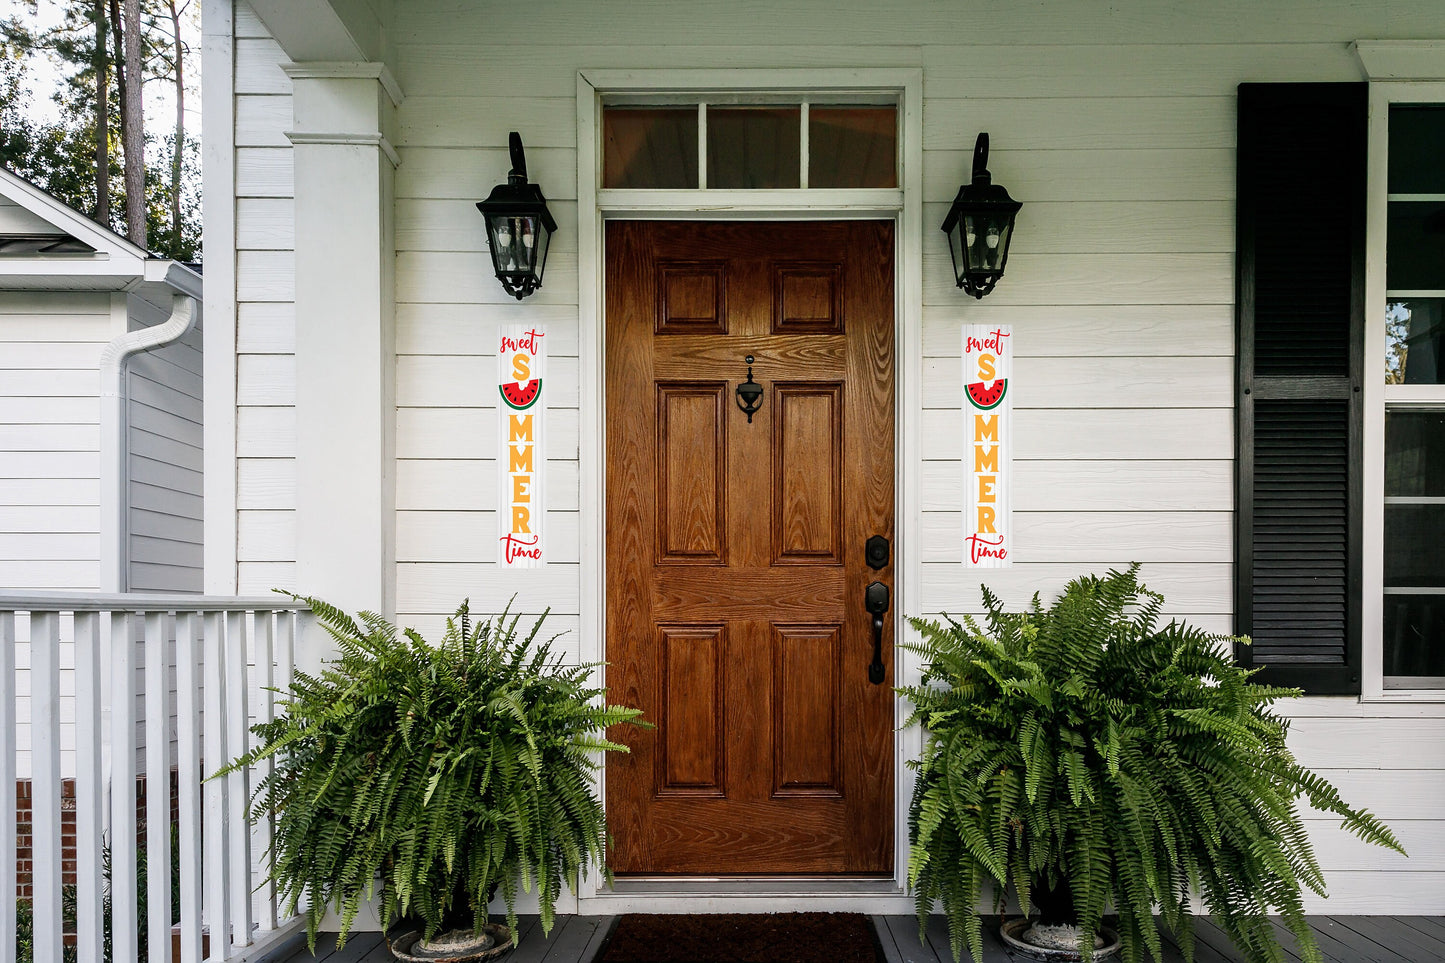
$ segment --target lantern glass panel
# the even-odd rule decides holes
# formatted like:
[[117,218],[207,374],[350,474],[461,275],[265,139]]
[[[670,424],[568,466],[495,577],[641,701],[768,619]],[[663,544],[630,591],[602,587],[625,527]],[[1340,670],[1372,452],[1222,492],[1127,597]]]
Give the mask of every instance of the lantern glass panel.
[[522,273],[541,274],[539,269],[544,263],[550,234],[536,215],[494,215],[488,219],[493,258],[498,273]]
[[1001,271],[1007,249],[1013,219],[1007,215],[967,214],[960,218],[962,229],[962,245],[967,255],[967,267],[970,273],[983,272],[989,273]]
[[963,218],[959,217],[947,235],[956,279],[962,276],[967,263],[962,241],[964,225]]
[[534,245],[532,255],[532,264],[539,286],[542,278],[549,246],[551,233],[542,222],[540,218],[532,218],[535,224],[534,233]]

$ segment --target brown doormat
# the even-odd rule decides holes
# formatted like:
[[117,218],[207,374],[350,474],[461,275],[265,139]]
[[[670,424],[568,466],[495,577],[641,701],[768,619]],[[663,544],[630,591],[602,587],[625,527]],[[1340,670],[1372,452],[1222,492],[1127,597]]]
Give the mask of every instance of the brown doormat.
[[783,913],[775,914],[622,914],[595,963],[885,963],[869,917],[854,913]]

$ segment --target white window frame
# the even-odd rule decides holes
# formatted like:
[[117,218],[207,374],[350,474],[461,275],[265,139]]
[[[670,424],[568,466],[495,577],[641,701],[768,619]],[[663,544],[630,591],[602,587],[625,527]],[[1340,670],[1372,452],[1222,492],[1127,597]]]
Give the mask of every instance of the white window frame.
[[[605,416],[602,314],[604,305],[603,231],[608,218],[791,220],[882,219],[895,222],[895,540],[896,544],[895,641],[905,637],[904,613],[916,612],[922,572],[919,545],[923,236],[933,226],[923,222],[922,69],[882,67],[821,69],[583,69],[577,75],[580,407],[581,662],[605,660]],[[899,186],[894,189],[679,190],[602,190],[602,108],[605,103],[661,103],[669,95],[685,102],[735,103],[796,102],[897,103]],[[835,909],[853,899],[870,912],[912,912],[912,899],[907,893],[907,805],[914,779],[905,762],[922,752],[922,734],[917,726],[901,730],[910,708],[902,698],[895,700],[895,751],[894,874],[883,880],[801,880],[760,890],[754,881],[690,881],[675,888],[663,882],[655,892],[608,893],[594,876],[577,893],[581,912],[612,913],[647,907],[656,911],[689,912],[699,898],[720,897],[739,913]],[[916,684],[922,670],[917,657],[894,645],[898,685]]]
[[1445,710],[1445,688],[1387,688],[1383,667],[1385,419],[1387,408],[1427,407],[1445,409],[1445,386],[1385,385],[1385,316],[1389,295],[1386,283],[1386,244],[1390,196],[1388,190],[1388,124],[1391,104],[1445,103],[1445,81],[1418,81],[1398,79],[1404,70],[1420,70],[1423,53],[1440,68],[1428,70],[1432,76],[1445,77],[1445,43],[1361,42],[1356,47],[1371,79],[1369,109],[1363,418],[1362,657],[1362,702],[1433,704]]

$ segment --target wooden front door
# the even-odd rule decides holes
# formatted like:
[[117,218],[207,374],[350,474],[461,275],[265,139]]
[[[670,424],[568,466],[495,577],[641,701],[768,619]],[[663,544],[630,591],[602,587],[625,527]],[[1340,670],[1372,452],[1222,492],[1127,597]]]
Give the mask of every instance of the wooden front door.
[[[641,708],[656,729],[615,732],[633,751],[608,756],[606,790],[614,871],[635,874],[885,874],[893,872],[893,606],[882,616],[880,681],[869,681],[876,633],[864,597],[875,580],[893,593],[894,455],[894,246],[891,222],[610,222],[606,231],[607,556],[607,679],[610,699]],[[749,380],[748,356],[762,405],[750,419],[737,402],[736,388]],[[872,535],[889,540],[888,557],[877,570],[868,565],[864,547]]]

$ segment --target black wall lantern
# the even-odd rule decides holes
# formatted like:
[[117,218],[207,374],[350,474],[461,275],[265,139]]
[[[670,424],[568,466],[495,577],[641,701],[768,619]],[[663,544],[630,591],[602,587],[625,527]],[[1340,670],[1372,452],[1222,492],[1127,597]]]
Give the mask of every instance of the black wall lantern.
[[506,183],[497,185],[486,199],[475,204],[485,218],[490,251],[496,275],[506,291],[521,300],[541,287],[549,243],[556,226],[539,186],[528,182],[524,151],[520,134],[514,131],[508,136],[512,167]]
[[989,138],[987,132],[978,134],[973,157],[972,183],[961,186],[942,227],[948,238],[958,286],[979,300],[990,292],[1004,272],[1014,220],[1023,204],[1012,199],[1002,186],[992,184],[987,165]]

